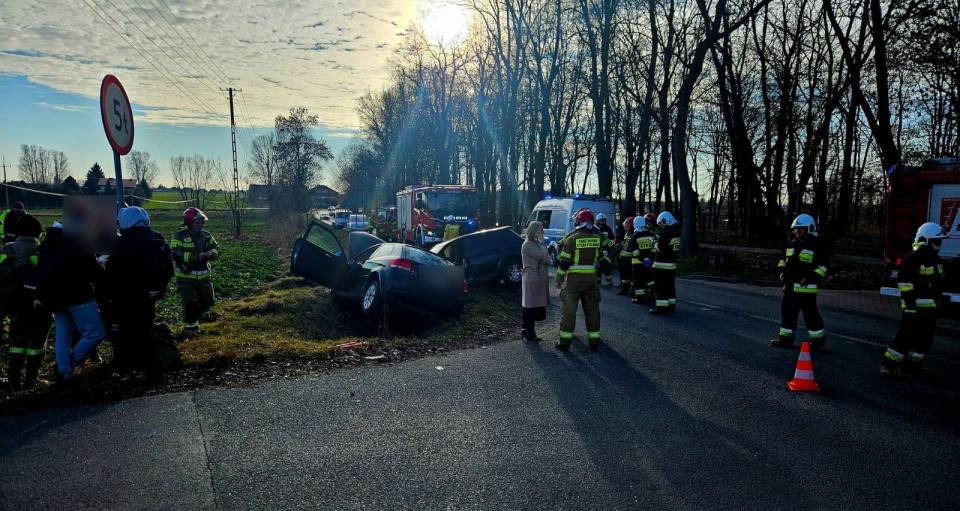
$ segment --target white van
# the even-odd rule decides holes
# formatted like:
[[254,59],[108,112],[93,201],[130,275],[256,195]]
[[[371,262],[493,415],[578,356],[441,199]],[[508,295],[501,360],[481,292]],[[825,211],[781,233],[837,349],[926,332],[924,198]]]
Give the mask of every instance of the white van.
[[581,208],[590,208],[595,215],[602,213],[606,215],[608,224],[614,229],[617,224],[615,213],[615,203],[608,198],[601,198],[597,196],[577,194],[569,198],[548,198],[537,203],[527,221],[538,221],[543,224],[545,233],[545,242],[552,260],[555,265],[560,251],[559,244],[567,234],[573,230],[572,215]]

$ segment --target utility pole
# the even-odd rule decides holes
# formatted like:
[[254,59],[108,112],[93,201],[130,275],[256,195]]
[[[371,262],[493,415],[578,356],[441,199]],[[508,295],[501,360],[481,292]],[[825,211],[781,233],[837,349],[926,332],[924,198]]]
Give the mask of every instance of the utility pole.
[[5,156],[2,160],[3,174],[3,179],[5,195],[5,209],[9,209],[9,188],[6,186],[7,180],[5,161]]
[[236,129],[234,111],[234,99],[233,92],[242,92],[242,89],[237,89],[230,87],[228,88],[230,115],[233,170],[234,194],[234,201],[233,208],[235,235],[240,237],[241,233],[241,216],[239,192],[239,180],[236,143]]

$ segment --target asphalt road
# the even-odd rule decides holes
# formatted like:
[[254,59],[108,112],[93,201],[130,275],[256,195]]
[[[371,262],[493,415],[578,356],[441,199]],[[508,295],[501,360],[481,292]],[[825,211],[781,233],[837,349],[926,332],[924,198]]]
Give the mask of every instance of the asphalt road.
[[0,509],[138,509],[648,509],[959,509],[960,500],[960,324],[945,321],[930,361],[935,380],[925,384],[881,381],[878,372],[881,352],[897,322],[868,296],[845,308],[842,299],[825,309],[830,349],[813,354],[821,395],[791,394],[783,384],[791,377],[798,352],[766,347],[777,326],[778,303],[772,290],[682,280],[676,316],[654,317],[608,290],[604,291],[603,348],[594,354],[578,340],[570,353],[558,353],[551,345],[511,342],[388,366],[375,366],[239,389],[214,389],[0,418]]

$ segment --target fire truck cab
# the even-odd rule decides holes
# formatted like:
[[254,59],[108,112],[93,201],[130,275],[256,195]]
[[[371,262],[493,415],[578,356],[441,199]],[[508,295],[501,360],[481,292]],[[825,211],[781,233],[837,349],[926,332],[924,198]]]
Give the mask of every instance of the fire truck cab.
[[477,191],[475,187],[458,185],[431,185],[429,186],[409,186],[397,192],[397,222],[400,240],[421,247],[429,246],[442,240],[445,225],[450,221],[460,225],[460,235],[475,231],[479,223]]

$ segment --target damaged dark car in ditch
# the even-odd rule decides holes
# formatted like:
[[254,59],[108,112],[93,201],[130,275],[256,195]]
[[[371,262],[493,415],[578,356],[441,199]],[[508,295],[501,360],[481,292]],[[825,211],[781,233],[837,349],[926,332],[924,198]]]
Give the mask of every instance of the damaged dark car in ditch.
[[335,301],[340,305],[359,309],[368,320],[376,321],[399,312],[408,312],[418,315],[426,314],[437,317],[456,317],[462,313],[467,284],[464,275],[464,269],[432,253],[400,243],[389,243],[365,232],[349,232],[346,251],[334,230],[321,222],[313,220],[302,237],[294,243],[291,258],[291,273],[329,288]]

